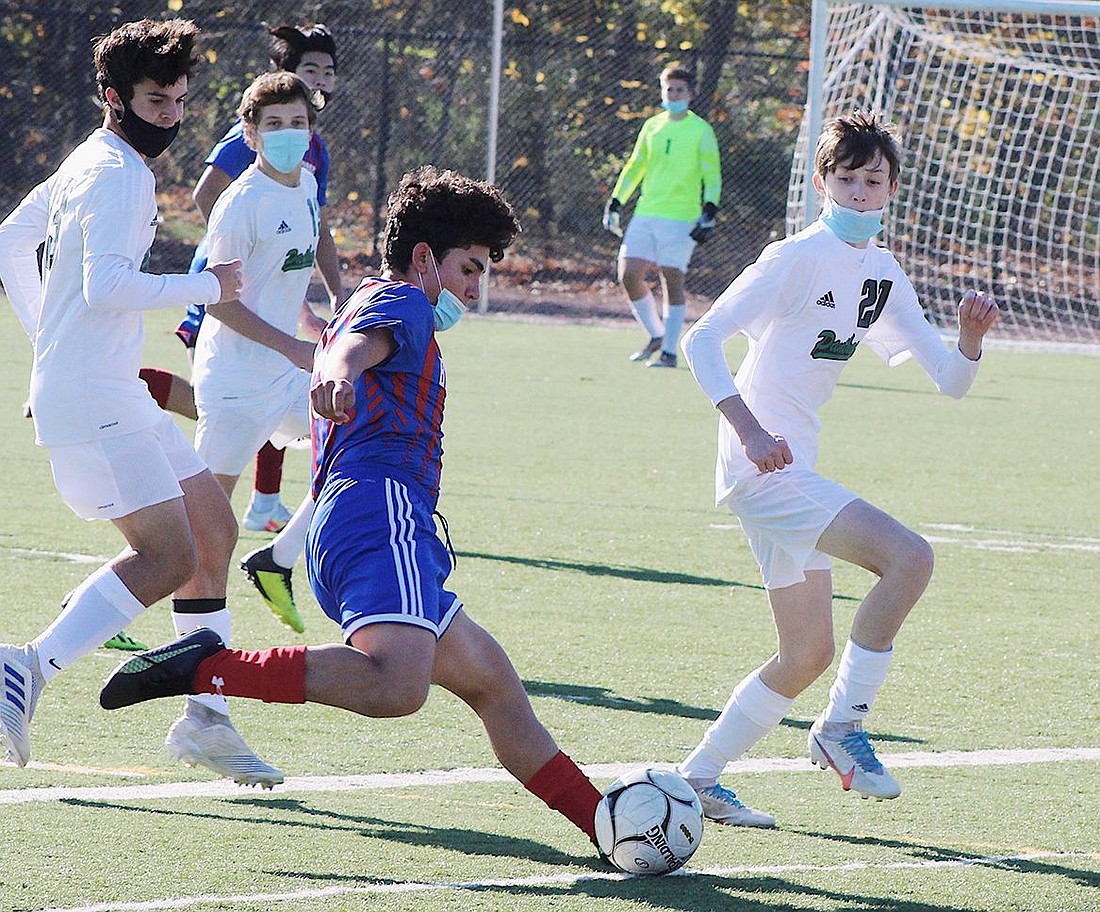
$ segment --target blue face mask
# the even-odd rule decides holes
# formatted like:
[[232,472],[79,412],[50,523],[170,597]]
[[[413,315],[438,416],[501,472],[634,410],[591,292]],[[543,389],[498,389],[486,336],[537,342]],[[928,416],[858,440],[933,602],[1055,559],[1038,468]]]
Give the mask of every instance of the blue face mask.
[[821,219],[840,240],[852,244],[862,244],[879,234],[884,228],[882,218],[884,213],[883,209],[871,210],[862,212],[840,206],[826,195]]
[[280,173],[289,174],[301,163],[310,145],[310,131],[306,129],[283,129],[259,133],[261,140],[261,152],[265,161]]
[[[443,288],[438,269],[433,255],[432,264],[441,290],[433,307],[434,326],[436,331],[443,332],[455,326],[463,316],[467,309],[457,296],[447,289]],[[422,276],[418,274],[422,289],[424,285]]]
[[458,298],[453,293],[446,289],[442,289],[434,307],[434,323],[436,331],[443,332],[455,326],[465,313],[466,308]]
[[661,106],[671,114],[678,114],[686,112],[689,108],[689,102],[684,100],[676,101],[670,101],[662,98]]

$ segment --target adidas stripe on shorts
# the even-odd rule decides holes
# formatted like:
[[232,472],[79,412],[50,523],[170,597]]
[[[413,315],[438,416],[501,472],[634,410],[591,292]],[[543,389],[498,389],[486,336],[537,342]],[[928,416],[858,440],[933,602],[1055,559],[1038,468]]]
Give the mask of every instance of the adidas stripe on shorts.
[[307,575],[314,593],[324,613],[340,625],[345,643],[361,627],[375,623],[404,623],[429,629],[439,638],[462,606],[457,596],[443,587],[452,567],[449,552],[436,533],[435,520],[427,498],[415,483],[405,483],[378,471],[353,478],[330,474],[317,500],[306,543]]

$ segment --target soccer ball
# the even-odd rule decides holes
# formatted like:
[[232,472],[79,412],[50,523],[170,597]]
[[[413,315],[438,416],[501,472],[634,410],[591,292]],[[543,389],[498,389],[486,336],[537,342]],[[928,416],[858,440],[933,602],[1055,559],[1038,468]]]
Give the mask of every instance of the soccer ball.
[[692,788],[683,777],[672,771],[645,768],[624,775],[609,786],[597,807],[595,817],[597,844],[601,852],[620,870],[633,874],[658,875],[667,873],[682,867],[697,849],[703,835],[703,815],[700,801]]

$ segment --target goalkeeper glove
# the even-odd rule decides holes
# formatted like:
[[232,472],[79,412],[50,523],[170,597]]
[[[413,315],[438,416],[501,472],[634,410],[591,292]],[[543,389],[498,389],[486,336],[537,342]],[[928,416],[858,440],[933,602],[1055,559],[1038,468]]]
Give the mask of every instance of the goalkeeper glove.
[[714,231],[716,227],[716,215],[718,210],[715,204],[707,202],[703,208],[703,212],[690,233],[690,237],[698,244],[702,244],[706,242]]
[[621,225],[621,204],[619,200],[612,198],[606,205],[604,210],[602,223],[604,228],[618,237],[623,237],[623,231]]

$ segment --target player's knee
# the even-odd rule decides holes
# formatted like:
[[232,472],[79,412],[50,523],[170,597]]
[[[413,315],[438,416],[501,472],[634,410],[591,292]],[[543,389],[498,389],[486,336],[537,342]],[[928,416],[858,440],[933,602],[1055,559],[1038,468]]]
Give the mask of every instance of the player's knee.
[[835,656],[835,646],[830,635],[794,644],[787,643],[780,646],[780,662],[792,680],[797,679],[800,689],[807,687],[825,672],[831,665]]
[[395,718],[414,714],[422,708],[428,698],[430,681],[404,680],[395,682],[393,686],[383,688],[372,697],[373,710],[369,714],[376,717]]
[[184,585],[197,573],[201,563],[198,547],[192,537],[183,542],[179,542],[170,550],[165,549],[153,556],[160,575],[169,591],[174,591]]
[[239,537],[239,525],[227,498],[223,503],[203,513],[202,528],[194,530],[201,543],[201,558],[203,563],[212,565],[229,563]]
[[348,680],[357,682],[354,695],[348,700],[347,708],[364,715],[376,718],[393,718],[411,715],[417,712],[427,700],[431,684],[430,673],[421,674],[391,657],[349,651],[348,657],[362,665],[344,669]]
[[924,589],[930,580],[934,569],[934,553],[930,544],[921,536],[912,532],[903,551],[899,556],[897,563],[899,570],[914,588]]

